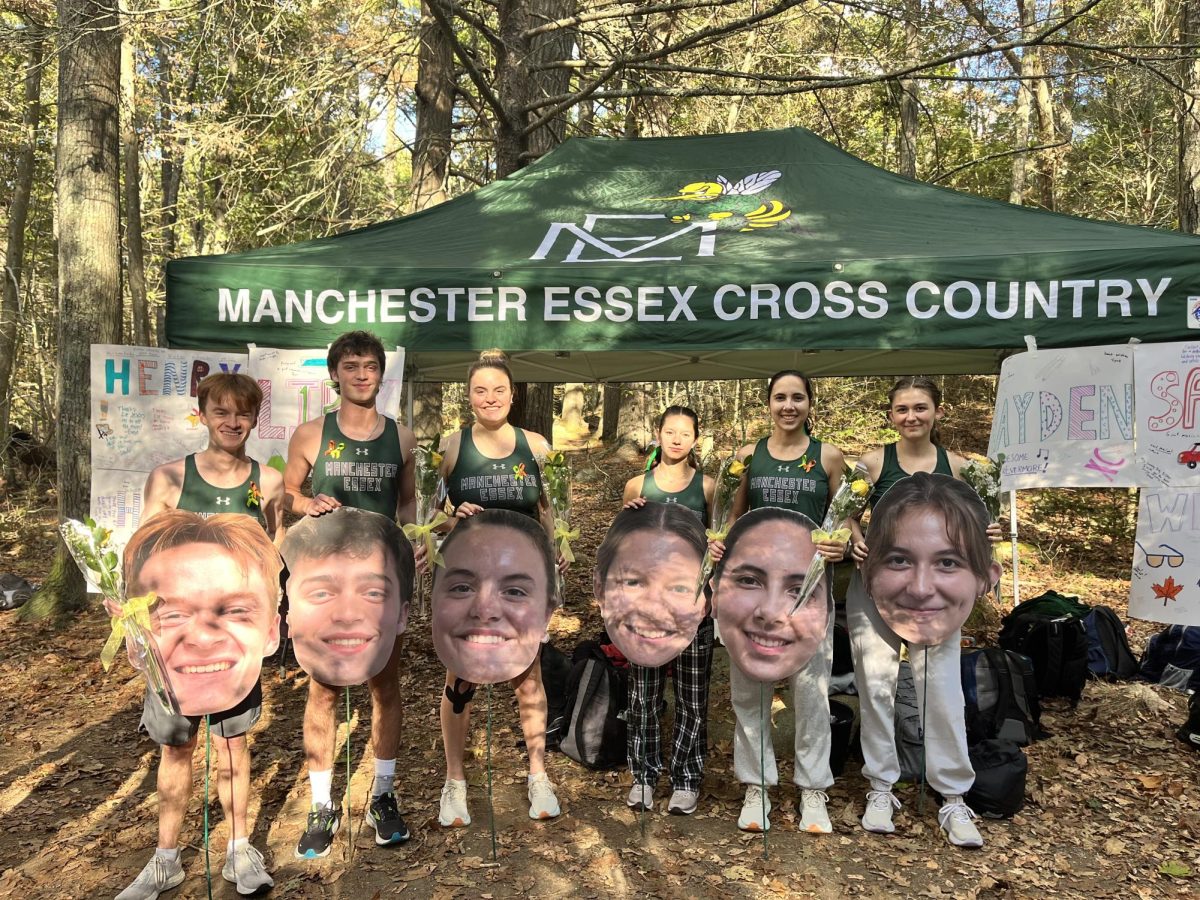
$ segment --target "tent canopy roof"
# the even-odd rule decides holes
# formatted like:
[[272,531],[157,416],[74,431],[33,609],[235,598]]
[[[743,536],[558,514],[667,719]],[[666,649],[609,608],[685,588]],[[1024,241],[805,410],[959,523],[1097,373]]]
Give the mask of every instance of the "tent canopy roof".
[[321,346],[343,331],[362,326],[405,348],[421,379],[457,380],[479,349],[499,345],[512,353],[518,378],[554,381],[750,377],[792,366],[819,374],[875,374],[998,371],[999,358],[1032,333],[1044,347],[1185,338],[1189,295],[1200,294],[1200,239],[1177,233],[1085,220],[974,197],[888,173],[839,150],[802,128],[755,133],[637,140],[573,139],[511,177],[426,211],[333,237],[235,254],[175,260],[168,265],[168,340],[174,346]]

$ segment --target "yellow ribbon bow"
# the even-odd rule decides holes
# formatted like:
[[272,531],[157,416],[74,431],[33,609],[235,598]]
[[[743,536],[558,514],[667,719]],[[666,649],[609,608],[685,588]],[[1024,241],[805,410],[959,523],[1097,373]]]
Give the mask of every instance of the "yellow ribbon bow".
[[840,543],[845,543],[849,541],[851,536],[851,532],[849,528],[840,528],[829,532],[819,529],[812,531],[812,538],[815,543],[833,541]]
[[444,558],[441,553],[437,551],[433,531],[448,520],[448,516],[444,512],[438,511],[428,523],[423,525],[411,524],[404,525],[402,529],[405,536],[410,542],[423,542],[427,551],[427,559],[434,565],[445,566]]
[[724,541],[728,535],[729,529],[728,527],[721,529],[706,529],[705,534],[708,541]]
[[575,557],[570,546],[570,541],[578,538],[580,534],[579,529],[570,529],[568,521],[556,518],[554,524],[554,533],[553,538],[558,544],[559,552],[568,563],[574,563]]
[[103,667],[106,672],[111,668],[122,641],[133,627],[138,627],[148,633],[151,629],[149,610],[157,600],[154,592],[146,595],[128,599],[121,606],[121,611],[119,615],[111,617],[111,632],[101,652],[100,656]]

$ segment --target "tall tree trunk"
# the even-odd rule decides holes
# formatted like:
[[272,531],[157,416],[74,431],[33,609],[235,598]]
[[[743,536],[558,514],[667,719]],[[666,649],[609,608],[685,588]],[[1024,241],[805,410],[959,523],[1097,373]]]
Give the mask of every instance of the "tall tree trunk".
[[40,94],[44,52],[43,35],[40,26],[32,25],[26,33],[28,55],[24,81],[24,106],[22,116],[23,140],[14,170],[12,193],[8,211],[7,234],[3,288],[0,294],[0,441],[7,440],[10,418],[10,400],[17,345],[18,329],[21,318],[21,297],[26,223],[32,189],[37,138],[41,114]]
[[[570,90],[571,69],[563,67],[545,67],[547,63],[565,61],[571,58],[576,36],[575,29],[560,28],[536,36],[530,40],[530,75],[533,81],[533,95],[538,98],[563,95]],[[564,110],[529,135],[529,144],[531,156],[540,157],[566,140],[567,114]],[[530,0],[529,22],[533,28],[551,21],[558,21],[574,15],[576,11],[576,0]]]
[[[1193,53],[1184,57],[1180,82],[1184,92],[1179,95],[1179,129],[1178,206],[1180,230],[1187,233],[1200,233],[1200,101],[1200,57]],[[1178,44],[1194,46],[1200,39],[1200,0],[1181,0]]]
[[623,385],[619,407],[616,446],[633,446],[640,452],[645,450],[653,439],[646,385],[642,383]]
[[564,386],[564,393],[561,420],[563,426],[568,432],[577,434],[588,431],[584,420],[586,400],[585,385],[581,383],[569,383]]
[[[917,175],[917,148],[919,113],[918,85],[915,79],[906,77],[897,80],[893,87],[898,108],[897,155],[899,174],[915,179]],[[905,38],[904,59],[907,64],[916,61],[919,51],[919,20],[922,12],[920,0],[905,0],[904,34]]]
[[[1056,209],[1056,186],[1058,149],[1050,146],[1058,142],[1055,123],[1054,106],[1042,56],[1042,49],[1037,46],[1027,46],[1022,50],[1020,74],[1030,79],[1037,125],[1037,143],[1045,148],[1038,151],[1035,157],[1035,183],[1037,202],[1046,210]],[[1023,35],[1032,38],[1038,27],[1034,0],[1017,0]]]
[[553,444],[554,405],[553,401],[554,383],[526,382],[515,385],[513,405],[509,420],[515,425],[539,433]]
[[1014,153],[1010,189],[1009,202],[1021,206],[1024,202],[1028,179],[1029,157],[1025,149],[1030,144],[1030,119],[1032,111],[1031,92],[1026,82],[1019,78],[1017,86],[1017,100],[1015,112],[1016,125],[1015,148],[1021,152]]
[[602,415],[600,439],[606,442],[612,441],[618,434],[619,416],[621,403],[622,385],[618,383],[606,383],[603,386],[601,406],[602,406]]
[[122,130],[122,161],[124,177],[125,231],[128,281],[131,305],[132,338],[134,345],[145,346],[151,345],[151,329],[145,275],[140,186],[140,139],[137,131],[135,97],[135,63],[131,32],[132,23],[126,14],[123,21],[121,51],[121,80],[123,117]]
[[[90,477],[90,406],[88,380],[78,375],[89,370],[90,344],[118,342],[120,335],[119,151],[120,25],[115,0],[58,0],[59,38],[58,141],[56,163],[59,315],[57,401],[58,517],[83,519],[89,512]],[[31,615],[77,609],[84,601],[84,583],[77,568],[61,543],[54,567],[37,600],[27,604]]]
[[447,199],[447,183],[452,134],[454,89],[454,65],[451,44],[444,30],[430,13],[427,3],[423,2],[421,23],[419,31],[418,70],[415,92],[416,104],[416,119],[412,166],[411,210],[420,211],[443,202]]

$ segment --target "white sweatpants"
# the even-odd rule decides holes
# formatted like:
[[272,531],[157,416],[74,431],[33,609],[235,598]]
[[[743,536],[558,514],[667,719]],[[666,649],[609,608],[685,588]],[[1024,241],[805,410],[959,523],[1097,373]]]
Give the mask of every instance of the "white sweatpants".
[[[794,765],[794,782],[804,790],[824,790],[833,785],[834,780],[829,763],[831,736],[828,691],[832,665],[832,643],[834,616],[831,610],[825,639],[811,661],[789,679],[795,718]],[[743,673],[731,659],[730,664],[731,699],[736,719],[733,750],[735,775],[742,784],[778,785],[778,772],[770,723],[770,714],[775,684],[762,684]],[[765,772],[759,762],[765,762]]]
[[[861,716],[861,743],[864,761],[862,772],[874,790],[889,791],[901,774],[895,743],[894,706],[902,640],[881,620],[874,601],[868,596],[859,572],[855,571],[847,595],[847,613]],[[964,698],[960,671],[961,633],[957,631],[943,643],[932,646],[909,644],[909,652],[924,735],[926,779],[931,787],[943,796],[963,796],[973,786],[975,775],[967,750]]]

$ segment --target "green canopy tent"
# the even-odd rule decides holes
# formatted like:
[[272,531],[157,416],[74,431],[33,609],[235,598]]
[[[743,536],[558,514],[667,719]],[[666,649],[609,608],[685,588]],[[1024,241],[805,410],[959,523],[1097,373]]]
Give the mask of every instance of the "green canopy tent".
[[573,139],[515,175],[421,213],[325,239],[234,254],[176,259],[167,266],[167,340],[172,347],[321,347],[346,330],[363,327],[406,349],[415,380],[458,380],[481,347],[498,346],[511,353],[517,378],[532,381],[619,381],[753,377],[791,366],[818,375],[997,372],[1000,358],[1033,336],[1042,347],[1185,339],[1200,321],[1200,239],[1183,234],[1085,220],[1000,203],[909,180],[869,165],[799,128],[767,132],[637,140]]

